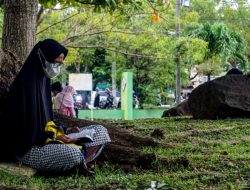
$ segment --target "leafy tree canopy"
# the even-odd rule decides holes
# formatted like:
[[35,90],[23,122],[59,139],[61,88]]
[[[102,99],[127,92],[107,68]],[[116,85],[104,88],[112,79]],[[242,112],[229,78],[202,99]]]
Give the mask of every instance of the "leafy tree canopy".
[[208,60],[216,56],[220,56],[224,61],[233,60],[235,60],[240,61],[241,65],[246,65],[245,50],[246,45],[245,42],[242,37],[238,33],[230,31],[230,29],[224,24],[220,23],[216,23],[212,24],[205,23],[192,32],[192,36],[195,37],[202,39],[208,43],[208,51],[206,55],[206,60]]
[[[205,72],[204,65],[210,65],[209,68],[213,68],[215,73],[221,72],[222,66],[229,62],[233,65],[241,64],[247,66],[247,61],[246,52],[246,46],[249,49],[250,36],[248,30],[248,19],[250,15],[249,7],[239,3],[237,9],[222,1],[192,0],[190,8],[182,7],[180,23],[181,23],[181,38],[176,41],[175,32],[175,25],[177,20],[175,17],[174,0],[167,1],[151,0],[135,1],[129,0],[40,0],[40,8],[44,8],[40,18],[37,29],[37,40],[41,40],[47,38],[53,38],[59,41],[70,49],[66,62],[67,66],[71,65],[74,70],[79,72],[93,72],[98,82],[97,76],[108,77],[104,80],[111,80],[111,63],[116,62],[117,68],[117,84],[119,85],[120,76],[123,71],[130,70],[134,72],[135,82],[144,100],[155,98],[153,94],[160,89],[175,86],[175,61],[174,59],[177,49],[180,54],[181,62],[181,81],[183,85],[189,82],[189,78],[190,70],[197,65],[201,65],[197,69]],[[216,67],[211,65],[216,63]],[[0,25],[2,20],[0,16]],[[223,60],[218,58],[223,57]]]
[[124,9],[124,6],[131,5],[135,7],[139,7],[141,5],[141,1],[137,0],[138,1],[130,0],[39,0],[40,3],[45,7],[51,7],[55,6],[59,4],[63,6],[76,7],[84,5],[91,5],[95,7],[95,11],[99,11],[103,8],[108,8],[112,11],[114,11],[116,9]]

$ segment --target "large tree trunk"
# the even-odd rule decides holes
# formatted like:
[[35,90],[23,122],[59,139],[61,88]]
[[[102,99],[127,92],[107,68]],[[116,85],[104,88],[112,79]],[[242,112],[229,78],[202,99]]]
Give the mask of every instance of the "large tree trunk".
[[4,18],[3,29],[2,48],[7,50],[17,55],[21,62],[25,61],[26,58],[35,43],[35,36],[36,26],[38,7],[38,0],[4,0]]

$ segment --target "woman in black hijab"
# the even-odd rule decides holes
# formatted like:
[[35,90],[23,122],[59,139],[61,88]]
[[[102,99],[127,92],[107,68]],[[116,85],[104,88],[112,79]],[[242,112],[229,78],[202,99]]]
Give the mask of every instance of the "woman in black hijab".
[[[3,120],[1,126],[1,148],[3,151],[4,159],[16,159],[34,168],[45,171],[64,171],[80,165],[85,165],[85,159],[81,150],[78,148],[63,143],[74,143],[78,139],[73,139],[64,134],[57,136],[54,134],[45,130],[45,126],[53,120],[50,79],[60,73],[64,58],[67,56],[68,50],[56,41],[51,39],[47,39],[39,42],[35,45],[18,75],[14,81],[7,96],[6,105],[3,112]],[[106,128],[100,128],[106,136],[105,141],[96,144],[103,145],[110,141]],[[59,140],[63,142],[62,144],[46,144],[48,139]]]

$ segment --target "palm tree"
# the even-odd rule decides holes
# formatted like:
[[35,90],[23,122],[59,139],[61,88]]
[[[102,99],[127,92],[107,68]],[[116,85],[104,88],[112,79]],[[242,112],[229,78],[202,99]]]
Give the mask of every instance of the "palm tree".
[[[204,74],[208,75],[208,81],[210,78],[209,76],[215,72],[212,68],[216,68],[220,67],[226,63],[232,63],[235,67],[238,63],[244,69],[245,69],[247,61],[245,54],[245,48],[246,46],[243,38],[237,33],[230,31],[228,27],[221,23],[210,24],[206,23],[201,25],[197,29],[192,32],[191,36],[197,38],[204,40],[208,43],[208,50],[205,56],[205,64],[211,69],[204,70]],[[215,63],[217,67],[213,65]]]

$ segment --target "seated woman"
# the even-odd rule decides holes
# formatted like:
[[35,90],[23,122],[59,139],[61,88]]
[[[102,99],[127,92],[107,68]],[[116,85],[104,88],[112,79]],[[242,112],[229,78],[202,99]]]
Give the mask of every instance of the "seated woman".
[[[24,64],[22,68],[10,88],[4,108],[0,129],[1,129],[0,146],[2,153],[1,160],[18,160],[29,166],[42,171],[53,172],[67,171],[74,168],[87,169],[87,164],[89,163],[99,155],[105,145],[111,141],[107,131],[103,126],[97,125],[93,125],[86,128],[95,130],[92,142],[87,143],[82,147],[71,143],[77,143],[79,139],[71,138],[59,127],[55,125],[53,121],[52,104],[50,85],[50,78],[54,77],[59,74],[65,57],[67,56],[68,50],[56,41],[51,39],[47,39],[36,44]],[[80,128],[75,128],[70,132],[78,132]]]

